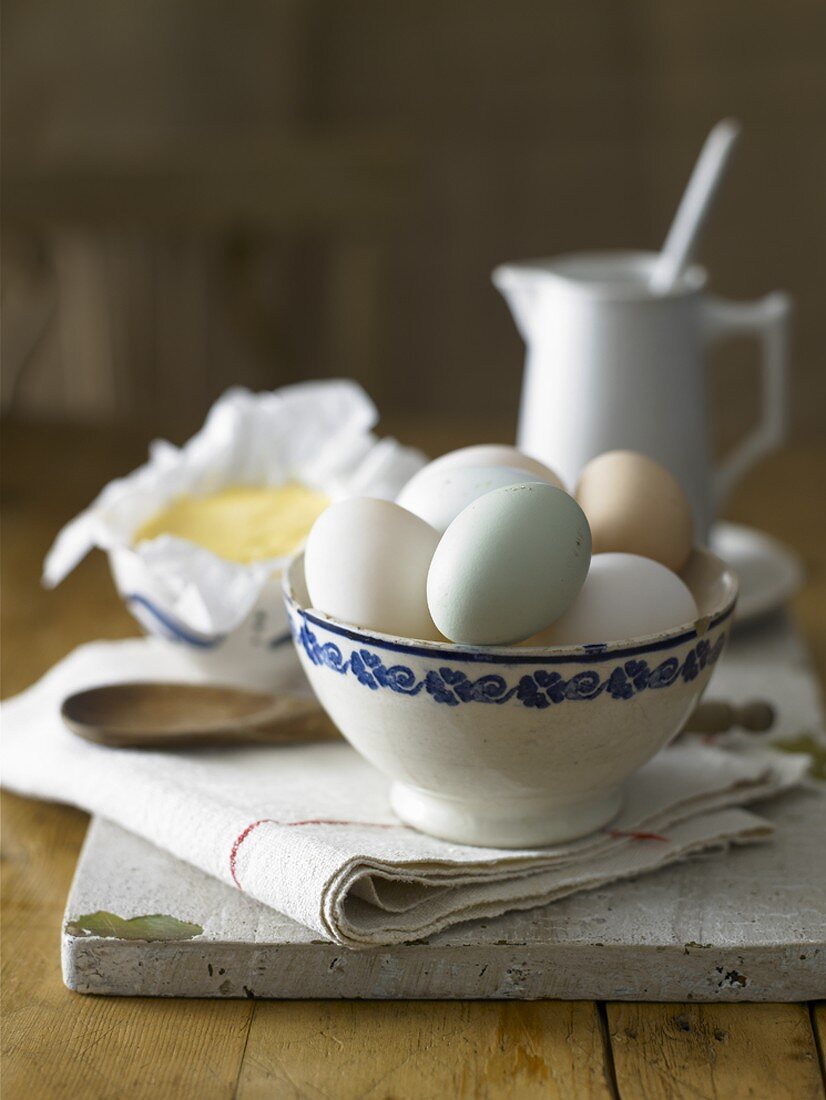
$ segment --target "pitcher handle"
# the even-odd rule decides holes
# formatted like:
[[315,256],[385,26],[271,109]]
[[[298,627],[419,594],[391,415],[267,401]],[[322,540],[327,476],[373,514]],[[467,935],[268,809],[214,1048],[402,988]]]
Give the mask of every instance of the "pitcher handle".
[[705,306],[706,331],[712,341],[738,335],[753,335],[760,340],[762,348],[761,383],[761,409],[758,424],[727,456],[713,474],[713,493],[717,512],[736,483],[761,456],[780,445],[786,435],[791,299],[786,293],[777,291],[755,302],[743,303],[708,297]]

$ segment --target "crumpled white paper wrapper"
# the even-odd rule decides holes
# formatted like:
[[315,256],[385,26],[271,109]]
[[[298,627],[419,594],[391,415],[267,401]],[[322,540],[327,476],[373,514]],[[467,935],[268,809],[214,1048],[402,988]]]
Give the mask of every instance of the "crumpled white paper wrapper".
[[108,552],[117,587],[140,622],[153,633],[205,649],[221,643],[246,619],[266,594],[271,616],[281,596],[273,584],[286,563],[286,557],[245,564],[230,562],[186,540],[164,535],[132,546],[133,533],[147,520],[181,495],[207,495],[231,484],[276,485],[292,480],[324,492],[334,499],[360,494],[391,499],[424,462],[424,455],[389,438],[379,440],[372,431],[378,419],[377,409],[359,385],[345,379],[300,384],[257,395],[240,388],[229,390],[213,406],[202,429],[180,449],[163,440],[151,444],[149,461],[131,474],[108,484],[89,508],[63,527],[45,560],[43,580],[47,587],[57,586],[94,546]]

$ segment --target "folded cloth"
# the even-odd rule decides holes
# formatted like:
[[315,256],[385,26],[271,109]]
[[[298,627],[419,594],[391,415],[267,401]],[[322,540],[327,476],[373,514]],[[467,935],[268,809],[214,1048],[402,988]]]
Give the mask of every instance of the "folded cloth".
[[21,794],[67,802],[103,816],[349,948],[414,941],[455,923],[543,905],[566,895],[654,870],[699,851],[768,838],[772,825],[740,806],[770,796],[801,781],[809,759],[764,749],[736,752],[694,743],[666,749],[628,781],[624,808],[611,826],[579,841],[539,849],[510,851],[458,845],[434,839],[401,825],[389,806],[386,780],[345,743],[166,752],[109,749],[82,741],[63,726],[58,710],[65,695],[90,686],[127,680],[194,680],[190,665],[178,665],[174,647],[157,640],[139,639],[82,645],[29,689],[2,706],[2,783]]

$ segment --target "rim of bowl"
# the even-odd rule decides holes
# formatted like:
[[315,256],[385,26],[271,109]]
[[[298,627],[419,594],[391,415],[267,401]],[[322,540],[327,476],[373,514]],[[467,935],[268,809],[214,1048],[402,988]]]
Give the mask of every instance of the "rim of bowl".
[[535,664],[544,660],[554,663],[601,661],[610,656],[619,658],[669,649],[702,636],[732,616],[737,601],[738,583],[735,572],[723,560],[705,548],[695,547],[684,572],[692,566],[715,572],[714,583],[720,586],[720,596],[711,608],[695,620],[666,630],[617,641],[553,647],[528,647],[523,644],[504,646],[473,646],[450,642],[408,638],[362,628],[329,616],[315,608],[302,606],[296,597],[293,587],[293,574],[299,567],[303,569],[303,551],[293,556],[282,576],[282,590],[288,608],[318,626],[349,640],[400,653],[423,657],[449,656],[451,661],[478,663]]

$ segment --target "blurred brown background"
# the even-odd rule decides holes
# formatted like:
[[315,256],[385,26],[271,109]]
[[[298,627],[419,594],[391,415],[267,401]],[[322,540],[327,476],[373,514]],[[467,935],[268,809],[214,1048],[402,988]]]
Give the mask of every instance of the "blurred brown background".
[[[175,437],[198,426],[209,403],[230,383],[268,389],[301,378],[347,375],[360,379],[389,417],[506,423],[515,417],[523,350],[504,303],[489,284],[496,263],[586,247],[659,247],[703,137],[717,118],[733,114],[744,123],[744,135],[702,250],[715,292],[749,298],[779,287],[792,291],[797,308],[793,408],[796,435],[823,433],[826,416],[826,7],[822,0],[606,0],[602,3],[525,0],[207,2],[192,0],[8,0],[3,5],[3,401],[6,414],[21,419],[130,422]],[[715,365],[713,386],[721,440],[733,437],[754,413],[755,349],[730,345]]]

